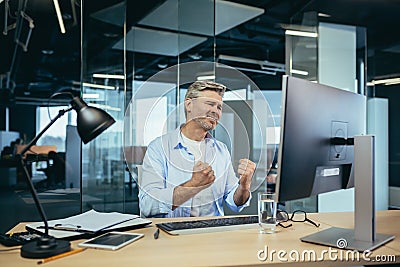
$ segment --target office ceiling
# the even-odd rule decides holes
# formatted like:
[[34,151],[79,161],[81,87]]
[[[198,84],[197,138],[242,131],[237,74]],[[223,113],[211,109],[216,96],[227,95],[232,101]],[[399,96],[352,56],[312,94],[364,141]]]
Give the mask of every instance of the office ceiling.
[[[393,75],[400,73],[400,36],[397,29],[400,24],[400,0],[337,0],[333,1],[319,0],[235,0],[227,1],[217,0],[215,38],[212,37],[214,29],[208,15],[204,18],[201,14],[207,14],[211,2],[207,0],[181,0],[179,12],[176,8],[177,0],[150,0],[146,1],[128,1],[127,36],[128,66],[134,66],[135,79],[144,80],[161,70],[176,63],[181,62],[197,60],[218,60],[223,63],[237,67],[250,77],[262,89],[279,89],[281,71],[273,74],[254,66],[254,62],[271,62],[273,66],[282,67],[285,62],[285,45],[284,26],[316,18],[313,14],[319,13],[326,14],[318,17],[319,21],[359,26],[367,28],[368,72],[369,79],[379,76]],[[7,105],[13,102],[37,104],[44,103],[52,93],[66,90],[80,90],[76,82],[81,80],[80,0],[59,0],[67,33],[61,34],[52,0],[0,0],[0,25],[3,33],[0,40],[1,105]],[[92,46],[87,52],[88,72],[111,72],[115,74],[123,71],[120,56],[123,46],[121,42],[124,18],[120,14],[123,7],[120,0],[82,1],[88,14],[95,22],[84,28]],[[178,49],[176,45],[178,28],[181,32]],[[17,16],[18,9],[24,11],[22,16]],[[5,8],[8,3],[10,8],[5,16]],[[192,20],[202,22],[191,26]],[[138,43],[140,39],[148,42]],[[177,17],[183,22],[178,24]],[[19,36],[17,45],[15,36]],[[3,25],[6,21],[8,29]],[[309,15],[303,16],[304,11]],[[33,27],[30,35],[29,28]]]

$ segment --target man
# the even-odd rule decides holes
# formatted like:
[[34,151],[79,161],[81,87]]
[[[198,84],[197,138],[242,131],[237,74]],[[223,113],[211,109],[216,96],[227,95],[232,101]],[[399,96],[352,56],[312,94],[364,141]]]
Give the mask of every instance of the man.
[[238,168],[239,179],[235,176],[230,155],[226,145],[212,137],[208,131],[215,128],[222,114],[222,97],[226,89],[224,85],[209,81],[198,81],[190,85],[186,94],[184,104],[186,121],[179,129],[155,139],[149,145],[144,159],[142,176],[139,190],[139,202],[141,213],[146,217],[160,216],[164,217],[215,216],[224,215],[223,206],[223,200],[232,211],[238,212],[248,205],[251,197],[250,190],[251,181],[255,168],[255,163],[247,159],[241,159]]

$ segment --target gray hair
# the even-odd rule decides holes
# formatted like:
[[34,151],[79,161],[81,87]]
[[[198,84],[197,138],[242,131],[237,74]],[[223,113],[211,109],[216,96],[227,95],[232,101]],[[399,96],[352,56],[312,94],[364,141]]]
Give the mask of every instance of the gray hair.
[[[209,90],[217,92],[222,98],[224,94],[226,89],[226,86],[222,85],[222,84],[210,81],[196,81],[189,86],[185,96],[185,99],[190,98],[190,99],[199,97],[200,96],[200,92],[204,90]],[[185,117],[187,117],[187,113],[186,106],[184,108],[185,113]]]
[[196,98],[200,96],[200,91],[207,90],[209,90],[217,92],[221,97],[223,96],[226,89],[226,86],[222,85],[222,84],[210,81],[196,81],[190,85],[186,93],[185,98]]

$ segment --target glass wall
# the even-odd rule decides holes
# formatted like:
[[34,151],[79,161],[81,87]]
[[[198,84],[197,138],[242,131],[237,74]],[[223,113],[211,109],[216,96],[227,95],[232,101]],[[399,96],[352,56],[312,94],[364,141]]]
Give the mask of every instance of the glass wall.
[[[145,14],[131,1],[108,1],[91,9],[83,4],[83,34],[82,39],[83,51],[82,86],[84,99],[90,104],[104,109],[116,119],[117,123],[96,139],[82,148],[82,186],[83,210],[93,209],[106,211],[113,210],[138,214],[137,187],[136,183],[137,173],[136,165],[140,165],[146,148],[150,141],[169,130],[174,129],[181,123],[183,112],[179,106],[180,88],[195,79],[194,73],[184,73],[177,64],[197,60],[197,55],[192,50],[207,50],[207,60],[214,61],[214,1],[181,1],[173,0],[161,3]],[[213,74],[213,68],[205,68],[201,73]],[[194,5],[200,12],[192,13]],[[106,50],[112,53],[105,53],[101,53]]]
[[[82,184],[83,210],[94,208],[98,210],[113,210],[138,213],[137,190],[137,166],[141,164],[147,146],[154,138],[174,129],[184,122],[183,100],[187,86],[194,81],[202,79],[214,80],[226,84],[230,91],[226,95],[241,96],[240,100],[251,101],[252,109],[259,109],[261,118],[251,115],[251,134],[244,137],[250,141],[245,150],[248,158],[262,158],[262,164],[257,177],[256,190],[265,180],[265,172],[268,167],[265,131],[272,118],[258,87],[249,77],[237,70],[224,65],[216,65],[218,47],[217,36],[223,41],[223,33],[263,13],[262,9],[225,1],[196,1],[168,0],[160,3],[143,13],[144,7],[136,8],[138,4],[128,1],[110,1],[102,6],[96,6],[96,10],[90,10],[83,4],[83,52],[82,85],[85,101],[107,110],[118,122],[95,140],[82,148]],[[101,57],[105,49],[112,51],[113,57]],[[233,162],[237,161],[239,156],[233,155]],[[102,79],[106,74],[115,76]],[[236,151],[244,150],[236,147]]]
[[115,119],[116,123],[95,139],[82,147],[82,185],[82,211],[93,209],[100,211],[118,211],[123,212],[128,209],[127,205],[132,205],[133,195],[128,193],[129,177],[123,158],[122,147],[122,127],[127,93],[125,64],[126,58],[124,47],[126,35],[125,28],[125,15],[126,5],[125,1],[107,1],[94,5],[86,5],[83,0],[82,11],[82,82],[81,86],[84,100],[90,105],[103,109]]

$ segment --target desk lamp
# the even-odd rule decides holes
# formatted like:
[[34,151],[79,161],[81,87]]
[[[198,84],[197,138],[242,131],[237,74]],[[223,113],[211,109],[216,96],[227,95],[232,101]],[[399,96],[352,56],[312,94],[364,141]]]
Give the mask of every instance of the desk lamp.
[[56,255],[71,250],[70,241],[58,240],[48,234],[49,228],[46,216],[42,206],[39,201],[37,193],[35,189],[29,173],[23,156],[37,141],[47,130],[56,121],[67,112],[73,109],[77,112],[77,127],[78,133],[85,145],[112,125],[115,121],[109,114],[102,110],[97,108],[88,106],[80,97],[74,97],[70,103],[72,105],[68,109],[60,110],[57,116],[50,121],[39,134],[35,136],[33,140],[22,150],[18,156],[27,179],[27,182],[34,200],[35,204],[44,223],[45,235],[34,241],[27,243],[21,247],[21,256],[27,258],[44,258]]

